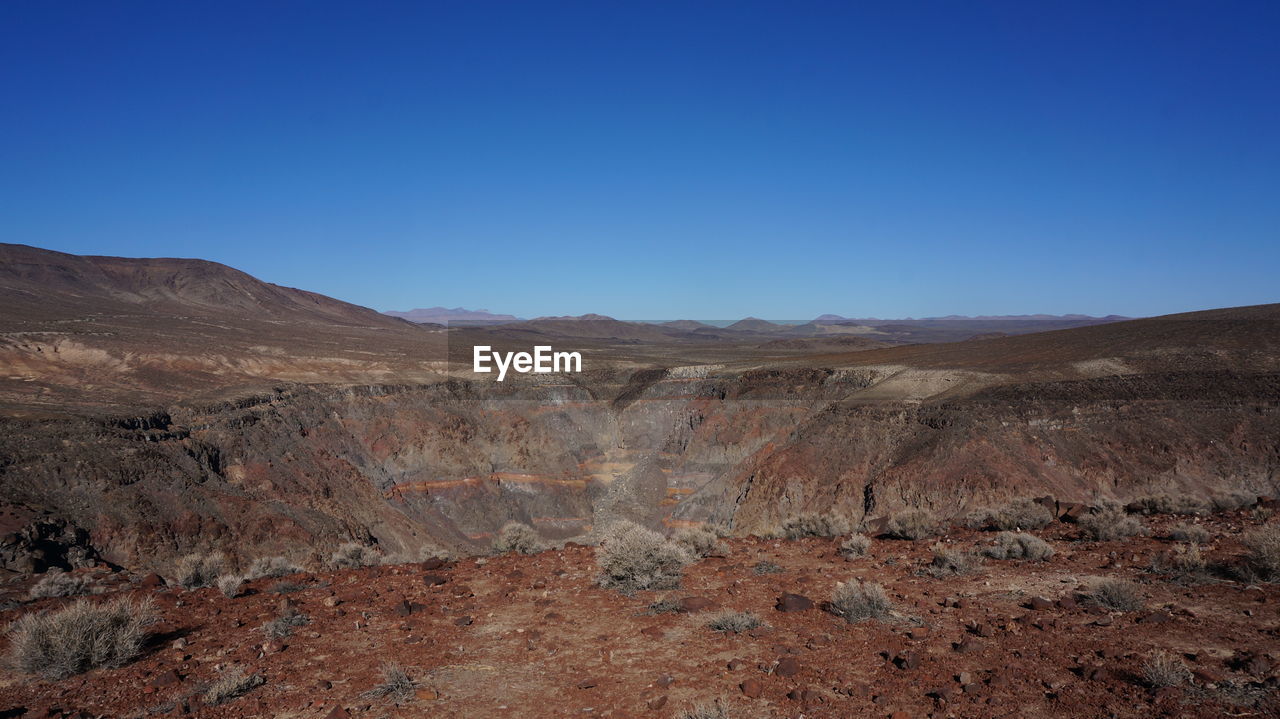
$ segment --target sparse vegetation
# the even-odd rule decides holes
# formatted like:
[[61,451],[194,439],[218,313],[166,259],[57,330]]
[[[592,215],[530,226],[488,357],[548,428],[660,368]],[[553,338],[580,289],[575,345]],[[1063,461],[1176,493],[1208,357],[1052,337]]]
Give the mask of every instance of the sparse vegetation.
[[50,570],[34,585],[30,588],[28,596],[32,599],[55,597],[64,597],[75,596],[89,593],[92,587],[92,582],[86,577],[57,570]]
[[254,560],[246,573],[244,578],[248,580],[263,578],[278,578],[293,574],[302,573],[303,569],[282,556],[274,556],[270,557],[261,557]]
[[381,553],[370,547],[354,542],[348,542],[341,545],[331,554],[329,562],[334,569],[347,569],[360,568],[379,564],[381,560]]
[[881,619],[891,614],[892,606],[881,585],[855,578],[836,586],[829,604],[829,611],[851,623],[854,623],[869,619]]
[[893,538],[912,540],[917,540],[935,535],[938,530],[938,523],[936,517],[929,511],[922,509],[910,509],[898,513],[890,517],[886,525],[886,533]]
[[985,529],[994,523],[995,511],[988,507],[979,507],[971,510],[964,515],[960,521],[960,525],[968,529],[978,530]]
[[212,586],[216,581],[218,577],[228,572],[229,568],[229,563],[225,555],[219,552],[208,554],[189,554],[178,560],[175,569],[175,577],[178,584],[187,589],[193,589]]
[[260,629],[269,639],[281,639],[289,637],[297,627],[304,626],[311,621],[307,615],[299,613],[294,607],[287,607],[275,618],[264,623]]
[[1053,547],[1043,540],[1033,535],[1022,532],[1012,532],[1006,531],[998,534],[993,545],[983,549],[983,554],[988,557],[999,560],[1012,560],[1019,559],[1033,561],[1041,561],[1051,557],[1054,553]]
[[1118,578],[1095,578],[1088,585],[1084,598],[1090,603],[1110,609],[1121,611],[1135,611],[1141,609],[1144,605],[1144,600],[1139,589],[1133,582]]
[[1151,568],[1154,572],[1170,575],[1179,582],[1195,582],[1204,581],[1208,576],[1208,566],[1198,546],[1193,544],[1180,544],[1172,548],[1169,552],[1158,554],[1152,559]]
[[382,699],[396,703],[403,703],[413,698],[420,685],[418,681],[413,680],[402,666],[393,662],[389,662],[382,665],[383,681],[374,687],[364,692],[362,696],[372,699]]
[[685,528],[674,533],[673,542],[682,547],[690,554],[697,557],[716,556],[722,556],[728,553],[728,547],[713,530],[705,527]]
[[626,520],[615,523],[606,529],[596,553],[598,565],[602,571],[599,581],[602,586],[625,592],[655,589],[668,589],[678,586],[684,567],[693,561],[693,557],[685,549],[656,532]]
[[1245,564],[1248,571],[1262,581],[1273,582],[1280,582],[1280,525],[1269,525],[1244,534],[1241,540],[1246,549]]
[[787,519],[782,526],[783,535],[789,539],[797,539],[807,537],[837,537],[852,532],[852,524],[848,518],[841,514],[833,512],[824,514],[816,513],[803,513]]
[[234,598],[239,595],[244,582],[244,578],[238,575],[224,575],[218,578],[216,585],[220,592],[227,598]]
[[518,522],[509,522],[502,527],[493,541],[492,548],[497,554],[513,552],[526,555],[536,554],[545,550],[546,546],[540,534],[530,525]]
[[677,719],[729,719],[730,715],[728,711],[720,701],[718,700],[708,703],[701,703],[681,712],[677,715]]
[[1027,530],[1042,529],[1054,521],[1054,514],[1052,510],[1030,499],[1023,498],[1014,501],[1007,505],[996,513],[993,518],[994,523],[997,528],[1003,530]]
[[1257,495],[1249,492],[1237,491],[1212,495],[1209,502],[1213,512],[1218,513],[1236,511],[1253,507],[1257,502]]
[[1203,499],[1190,495],[1183,494],[1177,495],[1161,494],[1145,496],[1138,499],[1131,503],[1131,508],[1135,508],[1138,512],[1149,515],[1158,514],[1201,515],[1210,513],[1210,504]]
[[871,539],[861,534],[853,534],[840,544],[839,550],[841,554],[847,558],[852,558],[864,556],[871,546]]
[[282,580],[273,583],[267,590],[276,594],[285,594],[292,593],[306,589],[308,585],[307,584],[286,580]]
[[678,613],[683,610],[679,600],[669,597],[665,597],[650,604],[648,608],[648,613],[653,614]]
[[122,666],[140,654],[149,633],[147,627],[154,623],[156,616],[150,598],[136,603],[125,596],[111,601],[96,604],[83,599],[56,611],[27,614],[11,624],[7,632],[10,640],[9,659],[12,666],[19,671],[52,679],[60,679],[97,668]]
[[1166,651],[1157,651],[1152,654],[1143,665],[1142,674],[1146,684],[1151,687],[1158,688],[1173,687],[1182,685],[1192,680],[1192,672],[1180,658]]
[[1144,528],[1141,522],[1137,519],[1128,515],[1121,510],[1109,508],[1080,518],[1078,524],[1086,538],[1096,541],[1109,541],[1127,538],[1139,535],[1143,532]]
[[1207,530],[1197,525],[1184,522],[1174,525],[1169,532],[1169,538],[1175,541],[1197,544],[1204,544],[1209,542],[1211,536]]
[[935,544],[931,549],[933,555],[931,561],[924,569],[924,573],[936,578],[969,574],[978,571],[982,562],[981,557],[975,553],[958,549],[949,548],[942,544]]
[[715,614],[705,625],[714,631],[737,633],[748,631],[761,625],[762,621],[756,614],[749,612],[726,611]]
[[766,560],[762,560],[753,566],[753,570],[754,574],[759,575],[774,574],[786,572],[784,568],[777,564]]
[[265,683],[265,678],[256,673],[247,674],[242,667],[237,666],[225,670],[222,675],[207,687],[203,695],[203,699],[206,704],[212,706],[221,705],[246,694],[255,688]]

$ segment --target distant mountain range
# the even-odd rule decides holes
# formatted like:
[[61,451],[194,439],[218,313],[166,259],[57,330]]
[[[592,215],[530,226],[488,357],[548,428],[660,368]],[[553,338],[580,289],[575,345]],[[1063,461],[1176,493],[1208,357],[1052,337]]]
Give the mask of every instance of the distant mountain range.
[[1048,314],[1002,315],[986,315],[978,316],[952,315],[933,317],[892,319],[870,318],[851,318],[833,314],[823,314],[814,319],[813,323],[839,323],[850,322],[866,324],[871,323],[915,322],[932,321],[1034,321],[1111,322],[1127,320],[1134,318],[1114,314],[1101,317],[1079,314],[1052,315]]
[[508,314],[496,314],[484,309],[470,310],[460,307],[453,308],[437,307],[412,309],[408,311],[385,311],[384,314],[408,320],[417,323],[426,323],[445,324],[462,322],[471,323],[502,323],[520,321],[518,317]]

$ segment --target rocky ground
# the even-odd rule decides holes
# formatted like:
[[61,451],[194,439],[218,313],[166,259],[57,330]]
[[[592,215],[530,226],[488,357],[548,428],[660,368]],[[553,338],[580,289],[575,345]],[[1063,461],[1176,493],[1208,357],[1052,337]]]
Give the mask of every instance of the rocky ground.
[[[681,717],[696,704],[719,701],[727,717],[1234,717],[1275,716],[1280,662],[1280,585],[1251,585],[1214,574],[1182,580],[1150,571],[1151,561],[1171,548],[1163,536],[1178,517],[1145,517],[1149,536],[1109,542],[1083,542],[1075,524],[1055,523],[1038,533],[1058,550],[1047,562],[986,560],[974,574],[934,578],[922,573],[935,540],[875,540],[866,556],[846,560],[833,539],[729,539],[726,556],[705,558],[686,570],[681,589],[624,596],[597,586],[594,548],[575,545],[530,556],[514,555],[388,566],[253,580],[243,595],[228,599],[212,587],[189,591],[103,569],[87,570],[105,595],[152,596],[160,617],[150,649],[128,666],[51,681],[4,670],[0,675],[0,717],[134,717],[175,714],[209,717]],[[850,624],[822,609],[835,584],[856,576],[881,583],[895,605],[891,620]],[[1237,562],[1240,534],[1264,521],[1256,512],[1190,519],[1211,533],[1204,552],[1211,565]],[[1145,606],[1132,612],[1109,611],[1078,600],[1081,589],[1092,577],[1121,577],[1139,583]],[[1193,680],[1175,688],[1151,689],[1142,678],[1144,664],[1158,649],[1170,652],[1195,672]],[[225,705],[207,706],[201,697],[208,685],[237,668],[266,681]],[[63,604],[69,599],[24,600],[30,577],[8,583],[3,621]],[[399,663],[418,686],[400,703],[366,694],[383,681],[383,663]],[[740,634],[714,632],[705,624],[718,608],[755,612],[765,625]],[[268,640],[260,627],[281,614],[301,613],[310,620],[284,639]],[[993,533],[955,529],[942,541],[954,549],[990,544]],[[649,606],[663,599],[678,600],[680,611],[654,613]],[[776,564],[781,572],[759,573],[760,562]]]

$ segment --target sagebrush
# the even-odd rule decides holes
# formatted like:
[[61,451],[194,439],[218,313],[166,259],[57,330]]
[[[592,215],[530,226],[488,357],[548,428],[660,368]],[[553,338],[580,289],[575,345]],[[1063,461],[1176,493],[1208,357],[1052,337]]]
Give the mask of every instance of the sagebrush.
[[226,556],[220,552],[215,552],[208,554],[188,554],[178,560],[175,567],[175,576],[177,583],[187,589],[193,589],[212,586],[216,582],[217,578],[228,571],[230,564]]
[[1144,600],[1142,594],[1137,585],[1128,580],[1117,578],[1095,578],[1089,582],[1084,596],[1087,601],[1093,604],[1118,611],[1135,611],[1144,607]]
[[255,673],[246,673],[242,667],[237,666],[227,669],[204,690],[203,697],[204,702],[210,706],[217,706],[228,702],[246,694],[253,689],[265,683],[265,679],[262,675]]
[[1055,518],[1054,513],[1051,509],[1030,499],[1023,498],[1015,500],[996,512],[992,521],[999,530],[1030,530],[1041,529],[1053,522]]
[[1012,532],[1007,531],[997,534],[993,545],[983,549],[983,554],[988,557],[1000,560],[1013,560],[1017,559],[1033,561],[1041,561],[1049,558],[1054,554],[1054,550],[1048,543],[1036,536],[1022,532]]
[[1128,538],[1141,534],[1144,528],[1139,520],[1121,511],[1110,509],[1083,516],[1078,520],[1078,524],[1086,538],[1096,541],[1109,541]]
[[707,621],[706,626],[716,631],[735,633],[745,632],[760,626],[762,621],[758,615],[750,612],[726,611],[715,614]]
[[839,549],[841,554],[847,558],[854,558],[863,556],[869,551],[871,544],[871,539],[861,534],[853,534],[841,543]]
[[939,578],[969,574],[976,572],[981,566],[981,557],[972,552],[955,548],[951,548],[941,544],[935,544],[931,549],[932,557],[930,562],[924,569],[924,573],[935,578]]
[[728,547],[720,538],[717,533],[706,527],[698,527],[694,528],[684,528],[676,532],[672,540],[690,554],[697,557],[718,556],[725,556],[728,552]]
[[75,596],[89,593],[92,588],[92,581],[84,576],[50,569],[29,591],[28,596],[33,599],[42,598]]
[[359,568],[381,564],[382,554],[373,548],[354,542],[342,543],[331,555],[329,562],[334,569],[346,569]]
[[807,537],[823,537],[828,538],[844,535],[852,530],[852,523],[844,514],[833,513],[803,513],[789,518],[783,522],[782,529],[784,536],[790,539],[797,539]]
[[612,524],[604,532],[596,552],[597,562],[602,572],[599,581],[602,586],[626,592],[656,589],[668,589],[678,586],[684,568],[695,559],[687,550],[658,533],[631,522],[623,520]]
[[855,623],[869,619],[883,619],[892,613],[892,605],[881,585],[856,578],[837,585],[833,592],[828,608],[832,613],[851,623]]
[[495,538],[492,546],[494,551],[498,553],[506,553],[513,552],[526,555],[538,554],[546,549],[546,545],[538,532],[530,525],[518,522],[508,522],[500,530]]
[[933,513],[923,509],[909,509],[890,516],[886,524],[886,534],[892,537],[900,539],[915,540],[933,536],[938,532],[938,521]]
[[23,615],[7,629],[10,641],[9,664],[19,671],[52,679],[60,679],[97,668],[121,667],[139,655],[149,635],[149,627],[157,620],[151,598],[135,602],[126,596],[96,604],[82,598],[59,610]]

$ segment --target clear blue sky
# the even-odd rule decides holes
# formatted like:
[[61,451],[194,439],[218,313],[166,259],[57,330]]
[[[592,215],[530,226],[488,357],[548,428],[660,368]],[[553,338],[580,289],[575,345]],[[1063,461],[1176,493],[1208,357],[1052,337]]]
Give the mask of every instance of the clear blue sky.
[[262,278],[382,309],[463,305],[528,316],[596,312],[631,318],[806,318],[825,312],[864,316],[1072,312],[1142,315],[1280,300],[1280,3],[1273,0],[1213,2],[660,2],[402,2],[31,2],[0,3],[0,239],[76,253],[200,257],[224,262]]

